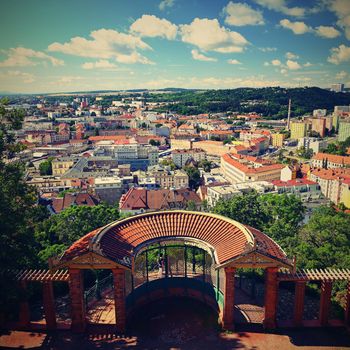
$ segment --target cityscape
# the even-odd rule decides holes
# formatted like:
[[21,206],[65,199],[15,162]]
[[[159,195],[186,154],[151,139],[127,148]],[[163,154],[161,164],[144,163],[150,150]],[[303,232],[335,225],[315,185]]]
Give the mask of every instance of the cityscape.
[[126,2],[122,0],[83,1],[3,0],[0,26],[5,34],[0,40],[0,281],[0,348],[51,349],[134,349],[350,349],[350,0],[229,0],[208,1],[158,0]]

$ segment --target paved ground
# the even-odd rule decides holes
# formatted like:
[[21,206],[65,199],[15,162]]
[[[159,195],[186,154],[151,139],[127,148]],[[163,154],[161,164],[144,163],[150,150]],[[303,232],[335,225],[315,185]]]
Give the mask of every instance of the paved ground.
[[216,324],[217,316],[201,304],[191,300],[181,300],[173,299],[152,304],[139,310],[138,318],[131,320],[131,326],[126,336],[118,336],[108,329],[106,324],[103,328],[89,326],[89,334],[77,335],[63,331],[47,334],[43,332],[13,332],[0,335],[0,349],[12,349],[16,348],[31,349],[69,350],[102,349],[140,349],[144,350],[159,349],[173,350],[178,349],[200,350],[213,349],[281,350],[298,349],[316,350],[341,349],[350,349],[350,336],[345,330],[337,329],[312,329],[292,330],[283,332],[266,334],[259,328],[248,330],[247,325],[239,325],[234,333],[221,333]]

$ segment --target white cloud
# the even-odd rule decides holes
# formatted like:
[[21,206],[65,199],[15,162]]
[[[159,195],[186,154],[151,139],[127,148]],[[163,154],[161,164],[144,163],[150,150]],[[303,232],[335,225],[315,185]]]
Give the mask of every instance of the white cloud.
[[239,3],[235,3],[231,0],[223,10],[225,16],[225,23],[229,25],[237,26],[254,25],[260,25],[264,24],[263,14],[259,11],[255,10],[247,4],[238,2]]
[[264,66],[270,66],[270,63],[266,61],[264,62]]
[[161,19],[153,15],[144,15],[135,21],[130,27],[130,31],[143,37],[162,37],[168,39],[168,40],[175,39],[177,32],[177,26],[169,21],[165,19]]
[[336,79],[342,80],[346,78],[348,76],[348,72],[344,71],[341,71],[336,74]]
[[337,47],[333,48],[329,51],[331,52],[331,56],[327,59],[329,63],[337,64],[337,65],[343,62],[345,62],[350,61],[350,47],[349,47],[342,44]]
[[241,62],[236,59],[231,59],[227,60],[227,63],[234,65],[238,65],[243,64]]
[[287,52],[285,55],[286,58],[289,59],[298,59],[299,57],[299,56],[291,52]]
[[304,67],[309,67],[313,65],[309,62],[305,62],[307,63],[303,64]]
[[281,61],[277,59],[275,59],[271,61],[271,64],[274,66],[280,66],[281,65]]
[[237,32],[231,31],[223,27],[221,27],[217,19],[210,20],[206,18],[202,19],[196,17],[191,24],[180,26],[180,30],[182,41],[188,43],[192,44],[205,51],[214,51],[223,53],[242,52],[245,46],[249,43],[242,35]]
[[260,51],[265,52],[273,52],[277,51],[277,48],[275,47],[262,47],[258,48]]
[[287,19],[284,19],[280,21],[280,25],[285,28],[288,29],[292,30],[294,34],[299,35],[304,34],[313,30],[303,22],[299,21],[293,22]]
[[217,59],[215,58],[209,57],[202,54],[195,49],[194,48],[191,52],[193,59],[203,61],[217,61]]
[[286,65],[290,70],[297,70],[301,68],[301,65],[296,61],[291,60],[287,60]]
[[64,61],[56,58],[47,54],[43,52],[30,49],[22,47],[15,48],[11,48],[8,50],[3,50],[7,56],[6,60],[0,62],[0,67],[15,67],[34,66],[40,63],[44,63],[49,62],[54,66],[59,66],[64,65]]
[[256,3],[271,10],[277,11],[290,16],[300,17],[304,16],[306,11],[305,8],[299,7],[288,7],[285,0],[255,0]]
[[284,69],[281,69],[280,73],[284,75],[286,75],[288,73],[287,69],[283,68]]
[[118,31],[105,29],[100,29],[91,32],[90,34],[91,40],[81,37],[74,37],[68,42],[62,44],[57,42],[51,44],[48,48],[49,51],[60,52],[67,54],[84,57],[106,59],[110,59],[112,58],[121,63],[133,63],[152,64],[152,62],[147,58],[141,55],[137,50],[152,50],[152,48],[138,37],[131,34],[119,33]]
[[339,36],[340,34],[340,32],[336,29],[334,27],[328,26],[319,26],[315,28],[315,31],[316,35],[326,38],[335,38]]
[[344,30],[346,38],[350,41],[350,11],[349,0],[330,0],[329,3],[329,9],[335,13],[338,18],[337,25]]
[[161,1],[159,5],[159,9],[162,11],[173,6],[174,4],[174,0],[165,0]]
[[109,70],[117,68],[117,65],[108,61],[109,60],[102,60],[101,58],[101,60],[94,62],[87,62],[83,64],[82,63],[82,68],[85,69],[89,70],[90,69],[105,69]]

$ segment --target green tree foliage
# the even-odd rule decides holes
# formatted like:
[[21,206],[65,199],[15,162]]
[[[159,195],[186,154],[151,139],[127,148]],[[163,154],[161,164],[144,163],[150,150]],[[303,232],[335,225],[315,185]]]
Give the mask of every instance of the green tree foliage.
[[350,146],[350,137],[348,137],[345,141],[336,143],[330,143],[324,151],[323,149],[323,152],[331,154],[339,155],[343,156],[347,155],[347,150]]
[[264,225],[269,219],[261,205],[259,199],[259,195],[254,191],[248,193],[241,196],[235,196],[229,200],[221,200],[216,204],[212,210],[212,212],[228,217],[237,221],[241,223],[246,224],[261,230],[264,228]]
[[212,167],[212,162],[208,160],[205,159],[200,162],[198,166],[204,169],[205,172],[210,172],[210,171]]
[[[35,207],[36,197],[36,191],[26,184],[23,177],[24,167],[22,163],[18,162],[7,162],[6,160],[12,158],[21,148],[15,141],[13,131],[20,129],[24,114],[22,111],[15,110],[7,111],[3,105],[8,102],[3,99],[0,103],[0,259],[2,271],[17,269],[21,269],[35,265],[37,259],[34,240],[34,227],[36,222],[43,219],[48,213],[40,207]],[[15,281],[11,281],[11,274],[6,277],[6,273],[0,277],[1,284],[0,287],[0,312],[5,314],[16,307],[18,294]]]
[[304,268],[324,268],[329,267],[348,268],[350,264],[350,215],[337,211],[333,207],[325,206],[321,206],[314,212],[309,221],[300,231],[299,237],[299,243],[296,249],[298,265]]
[[50,157],[45,161],[41,162],[39,166],[40,175],[44,175],[42,176],[48,175],[52,175],[52,161],[53,159],[54,158]]
[[185,166],[184,169],[185,171],[189,177],[189,187],[192,189],[196,189],[199,187],[201,180],[200,172],[199,172],[198,168],[197,168],[190,166]]
[[196,211],[197,207],[196,208],[196,204],[193,200],[189,200],[191,201],[188,201],[186,206],[186,210],[192,211]]
[[149,142],[150,145],[155,146],[160,146],[160,142],[157,140],[151,139]]
[[170,159],[164,159],[160,161],[159,160],[159,164],[163,166],[170,166],[170,168],[171,170],[175,170],[177,168],[173,161]]
[[242,113],[256,112],[273,119],[281,119],[286,117],[288,112],[288,99],[292,98],[292,116],[299,116],[307,113],[311,113],[314,109],[321,108],[332,110],[335,105],[350,105],[350,93],[344,93],[340,94],[331,91],[314,87],[306,87],[286,89],[279,87],[269,87],[267,88],[242,88],[227,90],[194,91],[188,90],[174,93],[156,94],[151,94],[147,95],[147,101],[156,102],[169,102],[169,104],[162,107],[158,110],[163,112],[170,110],[177,113],[182,114],[219,113],[217,112],[236,111]]
[[43,265],[46,265],[48,257],[62,252],[78,239],[84,235],[95,229],[105,225],[120,218],[118,209],[101,204],[93,207],[85,206],[73,206],[68,208],[56,215],[52,216],[38,225],[35,232],[35,238],[40,246],[38,255]]
[[281,195],[273,194],[259,195],[257,192],[253,191],[241,196],[234,196],[232,199],[218,202],[212,210],[215,213],[229,217],[237,221],[254,227],[264,232],[279,243],[289,252],[297,245],[297,236],[304,213],[304,208],[300,199],[292,195]]
[[297,155],[302,158],[307,159],[311,159],[313,155],[313,150],[311,148],[307,149],[306,148],[302,146],[303,147],[300,147],[297,151]]

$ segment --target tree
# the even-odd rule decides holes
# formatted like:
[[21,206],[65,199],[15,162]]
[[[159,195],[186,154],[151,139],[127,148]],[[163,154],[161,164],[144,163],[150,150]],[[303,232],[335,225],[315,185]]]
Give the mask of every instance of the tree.
[[296,248],[297,262],[299,267],[308,268],[347,268],[350,264],[350,215],[336,211],[335,208],[328,206],[321,206],[315,210],[307,224],[300,230],[299,237],[299,243]]
[[212,167],[212,162],[205,159],[203,160],[199,163],[199,167],[203,168],[205,172],[210,172],[210,171]]
[[196,211],[197,207],[195,202],[193,200],[189,200],[186,205],[186,210],[191,211]]
[[258,192],[253,191],[246,194],[235,196],[228,200],[219,200],[212,210],[212,212],[228,217],[237,221],[241,223],[246,224],[261,230],[264,228],[264,224],[269,221],[269,218],[258,199]]
[[164,159],[160,161],[159,164],[163,166],[170,166],[171,171],[172,170],[175,170],[177,168],[173,161],[170,159]]
[[56,215],[52,216],[38,225],[35,232],[35,238],[39,245],[40,246],[38,255],[42,265],[46,265],[47,259],[52,254],[56,255],[62,252],[78,239],[84,235],[95,229],[105,225],[120,218],[118,209],[102,204],[93,207],[85,206],[73,206],[66,209]]
[[40,175],[44,175],[42,176],[48,175],[52,175],[52,161],[53,159],[54,158],[50,157],[45,161],[41,162],[39,166]]
[[185,166],[184,169],[187,174],[189,177],[189,187],[192,189],[196,189],[199,187],[201,179],[199,170],[197,168],[189,166]]
[[158,140],[150,139],[149,144],[153,146],[160,146],[160,142]]
[[[24,180],[24,165],[19,162],[6,162],[6,158],[12,157],[18,151],[22,148],[15,140],[13,131],[21,128],[24,112],[17,110],[6,110],[3,105],[9,101],[3,100],[0,103],[0,217],[0,254],[1,268],[4,271],[14,269],[22,269],[33,265],[36,261],[36,253],[33,232],[33,228],[37,220],[42,220],[42,213],[35,205],[37,197],[34,189],[28,186]],[[18,296],[15,282],[10,279],[11,275],[6,276],[6,272],[0,279],[2,284],[0,287],[0,313],[4,313],[11,312],[16,305]]]

